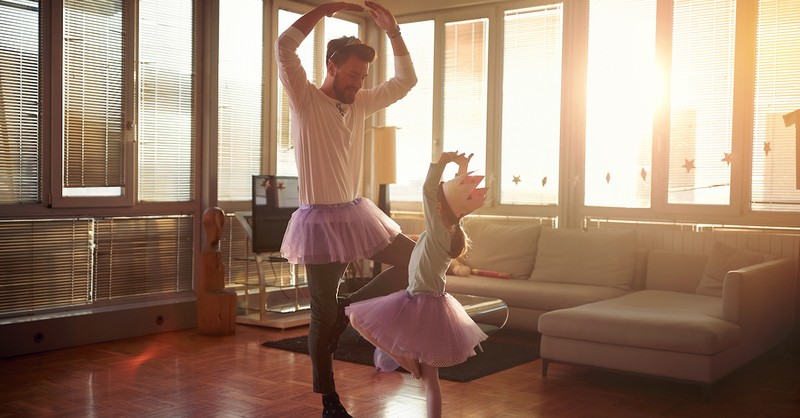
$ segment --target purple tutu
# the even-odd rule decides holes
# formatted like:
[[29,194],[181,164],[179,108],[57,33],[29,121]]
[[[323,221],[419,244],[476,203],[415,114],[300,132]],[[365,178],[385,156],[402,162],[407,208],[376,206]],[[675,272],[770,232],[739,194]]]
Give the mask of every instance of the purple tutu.
[[282,256],[294,264],[325,264],[333,262],[347,263],[360,259],[367,259],[386,248],[391,241],[401,232],[401,227],[367,198],[359,198],[351,202],[329,205],[303,205],[293,213],[286,230],[281,248]]
[[379,348],[395,358],[401,357],[410,358],[435,367],[447,367],[462,363],[475,354],[475,347],[488,337],[468,315],[459,302],[449,294],[418,293],[412,296],[403,290],[382,297],[378,297],[354,303],[345,308],[352,326],[366,339]]

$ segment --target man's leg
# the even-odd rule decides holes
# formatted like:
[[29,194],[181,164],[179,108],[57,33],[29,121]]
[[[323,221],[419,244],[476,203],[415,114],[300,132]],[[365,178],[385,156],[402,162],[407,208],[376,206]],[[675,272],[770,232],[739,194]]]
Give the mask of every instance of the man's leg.
[[335,393],[335,388],[332,365],[332,355],[328,348],[338,313],[336,294],[339,281],[348,264],[334,263],[329,264],[311,265],[305,265],[311,303],[311,315],[308,338],[309,353],[312,363],[313,391],[325,395]]
[[327,350],[332,354],[338,347],[339,338],[349,324],[349,319],[345,314],[345,307],[351,303],[389,294],[404,289],[408,286],[408,267],[410,256],[415,244],[411,239],[402,234],[398,234],[384,250],[373,256],[372,260],[393,266],[378,275],[357,291],[344,298],[340,299],[338,303],[338,312]]

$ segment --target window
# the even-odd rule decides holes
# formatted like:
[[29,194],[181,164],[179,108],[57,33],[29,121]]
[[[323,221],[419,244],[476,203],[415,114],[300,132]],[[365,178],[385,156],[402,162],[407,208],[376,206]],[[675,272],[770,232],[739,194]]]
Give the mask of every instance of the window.
[[218,145],[217,196],[219,201],[249,201],[251,197],[251,186],[252,176],[261,173],[262,139],[262,84],[263,80],[262,9],[262,0],[252,0],[236,1],[226,0],[220,2],[219,7],[218,120]]
[[192,201],[194,196],[194,136],[193,53],[192,0],[185,0],[165,2],[156,0],[140,0],[139,8],[138,129],[138,189],[139,201],[158,202]]
[[[194,34],[193,0],[141,0],[49,1],[44,16],[36,1],[0,1],[0,203],[4,203],[0,228],[0,241],[8,244],[0,252],[4,269],[0,276],[0,317],[14,317],[163,298],[180,294],[191,295],[193,274],[194,220],[195,172]],[[46,166],[53,168],[50,183],[41,178],[44,149],[51,154]],[[41,196],[54,194],[53,208],[44,206]],[[115,206],[133,206],[148,202],[128,212]],[[40,69],[40,61],[47,61],[52,67]],[[51,190],[42,190],[42,184],[51,183]],[[62,21],[49,21],[48,16],[61,17]],[[40,77],[42,71],[59,76]]]
[[123,126],[125,121],[123,88],[125,57],[127,46],[123,37],[123,22],[125,18],[122,0],[101,0],[89,2],[76,0],[64,0],[63,43],[63,138],[63,170],[61,182],[63,196],[122,196],[125,192],[125,168]]
[[[441,110],[443,127],[442,138],[442,151],[461,151],[474,154],[470,164],[470,169],[482,173],[486,172],[487,103],[488,31],[488,19],[482,19],[448,22],[444,24],[444,60]],[[451,178],[458,169],[450,164],[442,178]]]
[[730,205],[731,172],[732,144],[732,132],[735,31],[735,0],[702,1],[698,0],[675,0],[673,13],[670,106],[668,180],[667,202],[673,204]]
[[[390,185],[390,196],[393,201],[421,202],[424,177],[429,165],[432,152],[431,142],[433,126],[433,87],[434,43],[429,41],[434,38],[434,20],[424,20],[400,25],[403,38],[409,48],[418,80],[416,86],[401,100],[385,109],[385,126],[396,126],[396,157],[399,164],[396,164],[396,184]],[[394,56],[389,47],[384,55],[386,59],[384,79],[390,79],[394,74]],[[390,41],[386,37],[385,41],[388,46]]]
[[559,179],[561,84],[562,9],[560,5],[504,11],[503,71],[501,145],[502,151],[499,183],[501,204],[557,205],[558,201]]
[[594,0],[590,2],[586,111],[585,170],[585,205],[636,208],[649,208],[651,195],[653,122],[661,91],[655,57],[656,1],[620,0],[604,1]]
[[40,156],[39,97],[39,1],[0,2],[0,204],[35,203],[40,199],[39,188],[41,173]]
[[759,2],[756,41],[755,94],[752,147],[752,209],[758,211],[800,211],[800,186],[797,182],[798,176],[796,131],[800,126],[800,117],[790,118],[788,126],[784,117],[800,109],[800,74],[797,70],[800,66],[800,12],[795,1],[777,0],[763,0]]

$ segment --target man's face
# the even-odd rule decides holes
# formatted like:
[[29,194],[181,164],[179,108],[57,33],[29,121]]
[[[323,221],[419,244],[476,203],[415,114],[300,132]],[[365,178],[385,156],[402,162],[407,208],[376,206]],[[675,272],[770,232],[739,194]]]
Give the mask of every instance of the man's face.
[[345,104],[353,104],[356,93],[363,87],[364,81],[368,74],[369,67],[369,63],[361,60],[355,55],[351,55],[342,65],[336,68],[332,61],[329,65],[333,67],[333,81],[332,88],[336,96],[337,100]]

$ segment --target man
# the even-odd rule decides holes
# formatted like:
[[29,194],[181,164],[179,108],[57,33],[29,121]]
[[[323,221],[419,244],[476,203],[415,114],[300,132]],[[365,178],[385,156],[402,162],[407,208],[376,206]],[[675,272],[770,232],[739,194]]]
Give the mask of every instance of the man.
[[417,82],[412,63],[394,16],[386,9],[373,1],[365,1],[369,13],[376,25],[388,34],[395,57],[395,77],[371,89],[362,89],[370,64],[375,59],[375,51],[355,37],[344,37],[329,41],[326,56],[326,77],[320,89],[309,82],[296,51],[300,44],[322,18],[343,11],[364,11],[362,6],[344,2],[322,4],[301,17],[277,39],[276,48],[279,77],[289,97],[299,181],[301,206],[293,215],[284,237],[281,252],[290,262],[305,265],[311,299],[311,321],[308,335],[313,377],[313,390],[323,396],[323,417],[351,417],[340,402],[334,384],[332,358],[339,336],[347,325],[344,307],[348,302],[337,303],[337,292],[339,281],[350,262],[365,258],[393,266],[348,298],[357,301],[403,289],[407,285],[408,263],[414,242],[400,233],[400,227],[370,201],[357,195],[361,179],[365,118],[404,97]]

